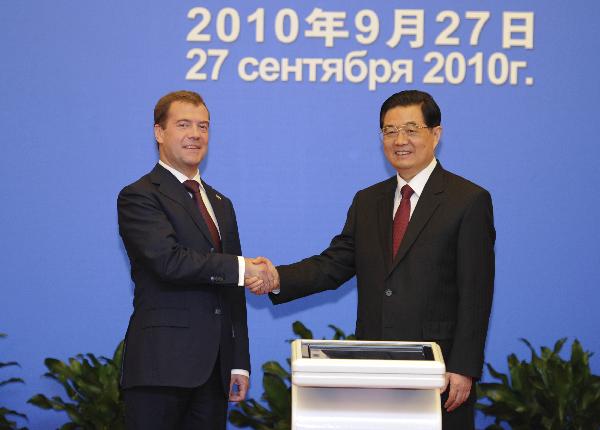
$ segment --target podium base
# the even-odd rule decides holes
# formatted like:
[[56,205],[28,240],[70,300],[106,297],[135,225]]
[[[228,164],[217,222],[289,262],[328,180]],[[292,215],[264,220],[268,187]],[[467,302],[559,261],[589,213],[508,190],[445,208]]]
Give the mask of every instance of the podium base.
[[441,430],[440,389],[404,389],[394,388],[390,389],[310,387],[292,385],[293,406],[292,430],[335,430]]

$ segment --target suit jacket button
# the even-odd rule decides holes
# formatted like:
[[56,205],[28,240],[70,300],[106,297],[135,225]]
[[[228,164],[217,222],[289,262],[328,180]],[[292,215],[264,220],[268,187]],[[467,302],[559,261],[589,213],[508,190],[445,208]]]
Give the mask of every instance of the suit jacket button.
[[390,297],[393,293],[391,289],[387,289],[386,291],[385,289],[385,295],[388,297]]
[[221,313],[221,309],[219,308],[215,308],[214,313],[216,315],[220,315]]

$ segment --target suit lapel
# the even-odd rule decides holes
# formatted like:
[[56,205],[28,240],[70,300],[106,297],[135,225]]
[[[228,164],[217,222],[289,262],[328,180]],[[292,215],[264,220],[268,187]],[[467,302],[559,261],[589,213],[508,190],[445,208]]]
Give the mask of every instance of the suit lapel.
[[408,225],[406,232],[391,266],[390,272],[394,269],[405,256],[418,237],[425,226],[440,204],[445,186],[444,183],[444,171],[438,162],[424,188]]
[[212,242],[210,233],[204,220],[194,201],[181,183],[168,170],[157,164],[151,173],[152,182],[158,186],[158,191],[170,199],[175,201],[183,207],[193,220],[196,225],[208,241],[214,246],[216,245]]
[[397,178],[394,176],[384,183],[384,189],[377,201],[377,209],[378,229],[380,237],[380,244],[385,266],[389,272],[391,262],[392,244],[393,204],[395,191],[397,187]]
[[211,187],[203,181],[202,182],[205,190],[209,201],[211,205],[213,212],[217,221],[219,231],[221,239],[222,251],[225,252],[225,242],[226,220],[227,215],[226,210],[223,203],[223,197],[218,193]]

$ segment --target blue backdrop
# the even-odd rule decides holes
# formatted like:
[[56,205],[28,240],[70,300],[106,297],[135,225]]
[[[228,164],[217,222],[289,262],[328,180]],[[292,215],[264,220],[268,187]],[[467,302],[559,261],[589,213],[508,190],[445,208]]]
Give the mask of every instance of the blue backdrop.
[[[504,370],[507,353],[527,354],[518,337],[527,337],[536,346],[553,344],[558,337],[580,338],[585,348],[598,352],[591,362],[595,373],[600,372],[600,333],[596,314],[600,297],[599,208],[596,174],[600,150],[595,138],[600,86],[597,76],[600,41],[596,34],[600,3],[588,1],[406,1],[203,1],[3,1],[0,19],[0,116],[2,135],[2,174],[0,331],[10,335],[0,342],[0,361],[19,360],[22,369],[4,369],[0,378],[21,375],[27,383],[0,389],[0,404],[28,413],[32,430],[56,428],[66,417],[24,404],[35,393],[62,394],[55,383],[42,377],[44,357],[66,358],[85,351],[109,356],[123,336],[131,310],[132,290],[128,262],[117,231],[116,196],[120,189],[151,169],[157,159],[152,133],[152,110],[157,98],[174,89],[192,89],[204,95],[212,115],[210,153],[200,169],[204,178],[234,201],[245,256],[268,255],[276,263],[288,263],[321,251],[341,229],[354,192],[393,174],[385,160],[377,137],[379,105],[392,93],[407,88],[425,89],[435,97],[442,108],[444,132],[437,155],[444,166],[488,188],[493,195],[498,239],[496,289],[485,360]],[[274,309],[265,297],[248,297],[253,374],[251,396],[261,395],[260,365],[269,359],[285,360],[293,321],[301,320],[320,336],[329,336],[328,323],[353,332],[356,301],[355,280],[341,288]]]

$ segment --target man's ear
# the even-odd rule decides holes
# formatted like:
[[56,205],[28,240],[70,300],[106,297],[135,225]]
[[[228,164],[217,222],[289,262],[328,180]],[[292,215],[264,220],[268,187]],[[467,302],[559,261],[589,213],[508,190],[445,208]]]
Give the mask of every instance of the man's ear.
[[158,124],[155,124],[154,127],[154,135],[156,140],[159,144],[163,142],[164,131],[162,127]]
[[437,147],[438,144],[441,138],[442,133],[442,129],[441,125],[436,127],[432,130],[432,131],[434,135],[434,148]]

